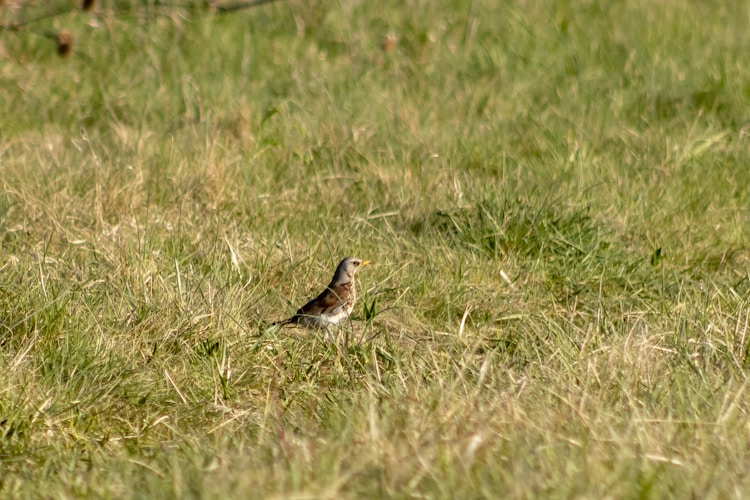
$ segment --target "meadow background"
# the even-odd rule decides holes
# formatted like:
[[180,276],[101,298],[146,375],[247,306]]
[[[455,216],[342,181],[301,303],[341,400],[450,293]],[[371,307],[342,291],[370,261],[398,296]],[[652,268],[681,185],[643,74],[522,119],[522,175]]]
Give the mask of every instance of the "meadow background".
[[[641,0],[285,1],[224,13],[206,8],[205,2],[112,1],[36,21],[17,33],[7,26],[77,3],[6,1],[0,14],[0,257],[0,496],[21,498],[484,497],[740,498],[750,491],[749,353],[750,291],[750,5],[745,1]],[[358,276],[362,298],[334,344],[304,330],[269,328],[321,289],[345,254],[373,260]],[[58,57],[55,39],[64,28],[74,40],[68,57]]]

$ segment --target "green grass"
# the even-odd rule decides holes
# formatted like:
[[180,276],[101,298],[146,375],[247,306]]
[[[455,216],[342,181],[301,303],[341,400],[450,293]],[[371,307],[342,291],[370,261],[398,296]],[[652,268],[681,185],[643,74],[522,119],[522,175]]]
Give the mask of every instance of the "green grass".
[[[344,497],[741,498],[750,487],[749,435],[750,203],[748,8],[741,0],[711,6],[687,0],[639,1],[313,2],[291,1],[215,16],[179,2],[101,2],[93,14],[76,12],[34,23],[35,31],[68,29],[74,37],[74,53],[61,60],[52,41],[30,33],[0,32],[0,372],[0,497]],[[305,330],[269,328],[317,292],[345,254],[374,261],[358,277],[363,297],[335,343]],[[0,9],[4,24],[45,10],[45,3],[31,3],[28,10]],[[388,33],[399,37],[392,53],[379,48]]]

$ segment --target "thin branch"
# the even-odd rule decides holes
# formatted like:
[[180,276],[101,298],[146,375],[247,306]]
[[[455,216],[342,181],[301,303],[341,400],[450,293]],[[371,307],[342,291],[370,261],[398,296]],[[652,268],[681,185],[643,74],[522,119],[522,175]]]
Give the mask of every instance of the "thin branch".
[[0,31],[13,31],[17,32],[22,31],[24,27],[36,23],[40,21],[70,13],[78,9],[75,7],[68,7],[44,14],[37,17],[25,20],[21,22],[14,22],[7,25],[0,25]]

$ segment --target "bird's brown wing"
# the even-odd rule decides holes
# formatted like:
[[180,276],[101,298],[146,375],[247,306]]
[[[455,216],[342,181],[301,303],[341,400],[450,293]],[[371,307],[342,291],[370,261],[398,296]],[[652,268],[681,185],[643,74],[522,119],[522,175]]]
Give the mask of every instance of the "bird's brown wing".
[[285,320],[275,322],[271,325],[278,326],[283,326],[289,324],[297,324],[305,318],[314,318],[319,316],[324,312],[329,310],[341,303],[337,294],[328,287],[324,291],[301,307],[294,316]]
[[350,300],[352,291],[352,283],[346,283],[344,284],[330,285],[316,297],[298,309],[295,315],[291,318],[273,323],[273,325],[277,325],[281,326],[292,323],[295,324],[307,322],[311,318],[318,318],[324,313],[328,314],[338,308],[342,308]]
[[342,302],[338,294],[330,288],[326,288],[323,292],[300,308],[295,315],[295,318],[307,316],[318,316],[322,313],[336,306]]

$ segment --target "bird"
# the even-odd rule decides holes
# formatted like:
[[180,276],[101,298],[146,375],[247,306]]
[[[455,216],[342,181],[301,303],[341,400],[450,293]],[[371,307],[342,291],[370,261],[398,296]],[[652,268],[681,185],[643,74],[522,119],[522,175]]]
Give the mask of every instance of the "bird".
[[356,298],[354,275],[359,269],[370,264],[370,261],[352,257],[346,257],[338,265],[331,281],[327,287],[317,296],[298,309],[295,315],[288,319],[272,323],[272,325],[284,326],[290,324],[303,326],[318,329],[327,329],[338,324],[347,318],[353,309]]

